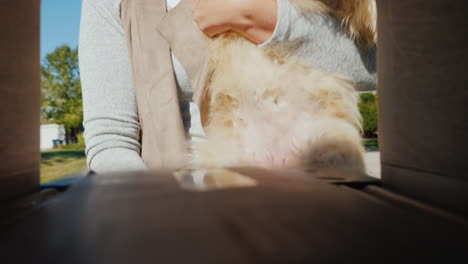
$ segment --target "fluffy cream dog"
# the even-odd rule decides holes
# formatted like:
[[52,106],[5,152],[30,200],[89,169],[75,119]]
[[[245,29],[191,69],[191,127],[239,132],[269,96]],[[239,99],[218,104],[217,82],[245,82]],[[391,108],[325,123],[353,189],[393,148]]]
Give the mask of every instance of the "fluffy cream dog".
[[[364,171],[364,167],[360,133],[361,119],[358,109],[358,95],[351,83],[343,77],[336,74],[328,74],[306,65],[297,57],[271,50],[263,50],[234,33],[226,33],[210,42],[210,73],[201,106],[202,121],[207,137],[206,142],[192,142],[191,166],[200,167],[243,166],[258,166],[268,168],[290,168],[313,169],[335,167]],[[290,0],[303,12],[318,12],[334,16],[342,22],[343,28],[359,45],[367,45],[375,43],[375,1],[369,0]]]

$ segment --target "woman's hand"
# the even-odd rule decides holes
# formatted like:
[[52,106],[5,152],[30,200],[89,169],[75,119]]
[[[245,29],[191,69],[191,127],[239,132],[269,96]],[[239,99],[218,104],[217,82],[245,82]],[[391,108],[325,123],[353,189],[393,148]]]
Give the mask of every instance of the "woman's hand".
[[194,19],[202,31],[209,36],[213,37],[221,33],[231,30],[237,32],[256,44],[262,43],[269,39],[273,33],[277,19],[277,0],[193,0],[193,11]]

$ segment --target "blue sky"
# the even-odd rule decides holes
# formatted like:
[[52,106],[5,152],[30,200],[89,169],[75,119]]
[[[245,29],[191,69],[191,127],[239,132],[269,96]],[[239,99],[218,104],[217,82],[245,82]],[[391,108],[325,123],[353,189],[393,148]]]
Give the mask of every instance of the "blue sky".
[[78,41],[79,27],[81,8],[81,0],[41,0],[41,46],[40,51],[42,60],[47,53],[53,52],[56,47],[64,44],[68,44],[73,48],[77,47]]

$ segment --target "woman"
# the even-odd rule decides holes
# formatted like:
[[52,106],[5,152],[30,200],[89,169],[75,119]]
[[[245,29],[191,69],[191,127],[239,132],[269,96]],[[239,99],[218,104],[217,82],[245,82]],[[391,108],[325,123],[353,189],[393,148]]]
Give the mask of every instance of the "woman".
[[[83,92],[85,138],[87,147],[88,167],[98,173],[116,170],[141,170],[146,168],[149,162],[144,162],[141,156],[141,144],[140,131],[142,123],[138,111],[142,109],[141,103],[137,106],[132,79],[131,56],[128,47],[129,30],[122,21],[122,0],[83,0],[83,4],[79,51],[80,55],[80,67]],[[309,17],[303,16],[289,0],[193,0],[193,16],[200,29],[210,37],[232,29],[263,48],[274,41],[290,41],[301,40],[301,45],[297,50],[314,65],[330,71],[344,73],[371,90],[375,85],[375,49],[358,49],[350,38],[340,32],[340,27],[335,19],[320,15]],[[184,126],[192,139],[203,136],[199,118],[198,106],[186,99],[191,97],[191,87],[183,68],[174,56],[172,62],[174,69],[176,82],[180,96],[181,113],[190,112],[190,117],[185,119]],[[178,4],[178,0],[167,0],[167,6],[169,10]],[[151,168],[165,167],[157,162]],[[164,4],[164,1],[154,1],[154,3]],[[157,137],[153,140],[165,141]],[[139,74],[134,68],[133,74]],[[182,157],[182,150],[177,150]]]

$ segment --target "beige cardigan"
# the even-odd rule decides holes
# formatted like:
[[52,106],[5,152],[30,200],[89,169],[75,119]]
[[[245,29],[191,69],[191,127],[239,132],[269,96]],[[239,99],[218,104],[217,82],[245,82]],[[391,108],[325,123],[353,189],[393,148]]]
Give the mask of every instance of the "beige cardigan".
[[206,69],[206,38],[194,22],[192,16],[190,1],[183,1],[170,11],[166,13],[165,0],[122,0],[122,21],[126,34],[132,66],[134,87],[135,91],[142,134],[141,140],[142,144],[141,154],[145,163],[150,169],[177,168],[183,165],[188,149],[187,140],[181,117],[175,79],[173,73],[170,50],[179,58],[187,73],[194,92],[194,102],[201,106],[201,87],[203,86]]

